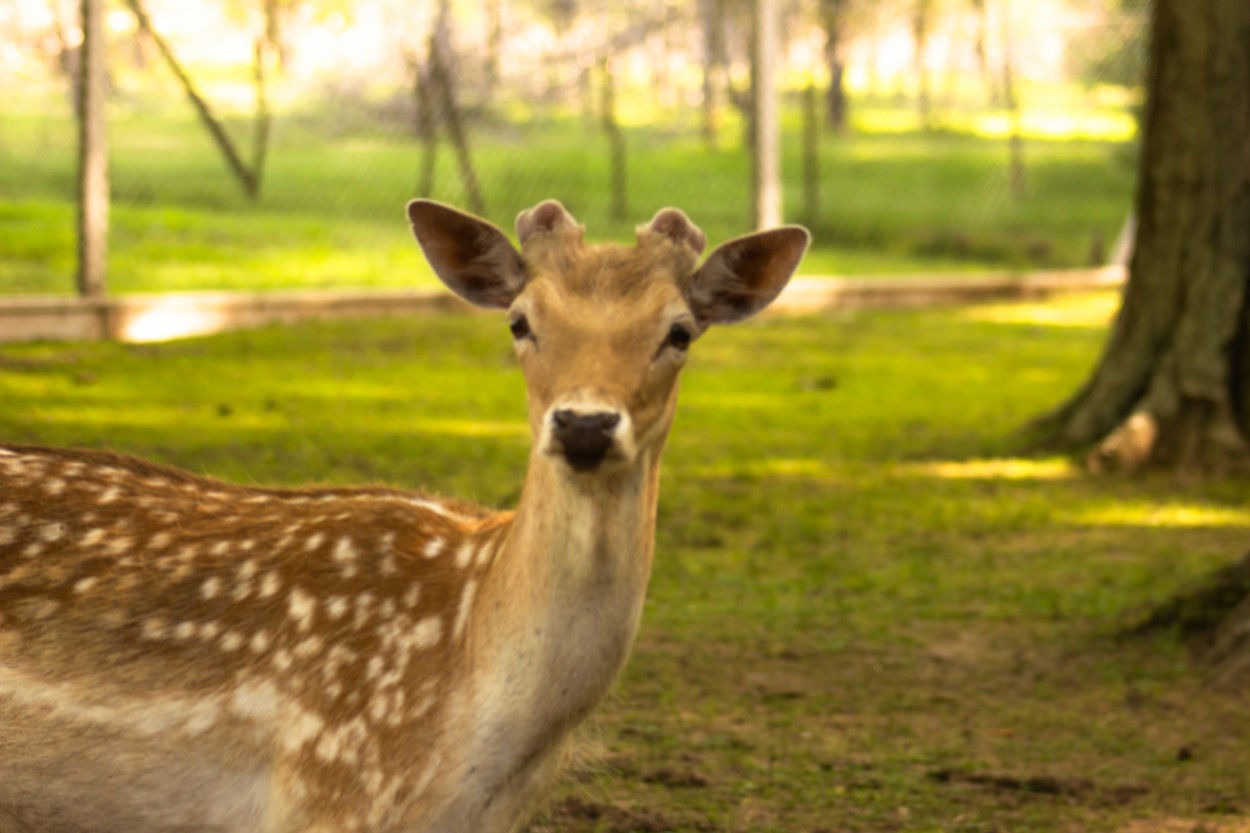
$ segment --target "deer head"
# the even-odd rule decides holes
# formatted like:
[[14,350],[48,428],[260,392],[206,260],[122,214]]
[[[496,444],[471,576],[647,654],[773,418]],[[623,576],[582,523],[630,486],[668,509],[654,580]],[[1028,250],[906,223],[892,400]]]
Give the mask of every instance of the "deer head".
[[635,246],[584,244],[583,229],[558,201],[547,201],[517,216],[518,251],[495,225],[431,201],[416,200],[407,207],[414,233],[439,278],[455,293],[475,306],[506,309],[515,348],[528,385],[530,421],[535,451],[560,462],[571,476],[628,467],[642,456],[658,456],[674,415],[680,373],[692,345],[710,325],[744,320],[767,306],[783,289],[807,248],[809,234],[802,228],[786,227],[739,237],[716,248],[701,266],[697,262],[706,245],[705,235],[679,209],[663,208],[648,224],[638,227]]

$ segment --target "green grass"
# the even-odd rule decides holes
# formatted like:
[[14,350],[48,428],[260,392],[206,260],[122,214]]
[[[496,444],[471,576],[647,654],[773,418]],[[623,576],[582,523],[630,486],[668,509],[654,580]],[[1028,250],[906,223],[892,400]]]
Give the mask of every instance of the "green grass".
[[[1094,478],[1062,458],[1028,456],[1016,429],[1075,389],[1097,356],[1114,298],[1092,295],[1044,304],[766,320],[710,334],[695,345],[665,466],[655,572],[639,641],[622,682],[587,734],[591,765],[567,781],[534,831],[1135,831],[1241,830],[1250,816],[1249,723],[1240,697],[1207,689],[1182,645],[1170,634],[1130,640],[1116,636],[1124,622],[1244,552],[1250,517],[1244,480],[1181,486],[1170,478]],[[254,483],[377,482],[427,487],[503,506],[515,499],[527,451],[522,382],[510,356],[505,324],[496,316],[432,316],[395,320],[306,324],[159,345],[51,344],[0,347],[0,436],[8,440],[111,447],[231,479]]]
[[[434,281],[409,236],[402,205],[415,194],[421,155],[420,146],[401,122],[368,122],[329,112],[284,114],[275,123],[262,201],[255,205],[244,199],[194,115],[177,98],[155,101],[133,97],[113,102],[111,127],[113,195],[109,285],[114,292],[429,285]],[[819,212],[807,218],[802,202],[801,124],[793,111],[784,120],[786,217],[812,226],[816,243],[803,268],[809,275],[1086,266],[1095,237],[1111,245],[1128,209],[1132,183],[1131,145],[1123,141],[1027,141],[1028,193],[1017,201],[1008,189],[1006,141],[958,132],[865,133],[823,139],[819,159]],[[741,233],[749,227],[749,169],[735,120],[729,120],[717,148],[707,148],[694,131],[644,125],[627,128],[629,217],[620,221],[609,216],[607,147],[600,130],[577,119],[538,120],[485,121],[472,132],[474,160],[492,219],[510,230],[516,211],[550,197],[562,199],[596,239],[631,239],[634,227],[665,205],[680,205],[718,242]],[[0,292],[70,292],[73,284],[74,127],[55,97],[37,105],[20,96],[0,111]],[[445,146],[439,156],[434,198],[466,206],[454,158]],[[878,107],[865,110],[866,127],[881,113]]]

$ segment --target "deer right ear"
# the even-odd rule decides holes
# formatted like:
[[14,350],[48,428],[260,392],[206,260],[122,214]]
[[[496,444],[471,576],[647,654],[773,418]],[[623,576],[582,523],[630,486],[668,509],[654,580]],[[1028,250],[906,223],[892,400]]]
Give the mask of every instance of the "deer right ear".
[[692,309],[702,326],[731,323],[744,319],[760,311],[778,296],[796,269],[810,241],[810,235],[803,227],[787,226],[744,236],[730,241],[715,249],[693,277],[690,293]]
[[429,200],[414,200],[407,205],[407,213],[415,236],[432,268],[447,287],[469,303],[482,307],[505,308],[511,305],[524,286],[525,281],[524,268],[519,254],[499,228],[484,220]]

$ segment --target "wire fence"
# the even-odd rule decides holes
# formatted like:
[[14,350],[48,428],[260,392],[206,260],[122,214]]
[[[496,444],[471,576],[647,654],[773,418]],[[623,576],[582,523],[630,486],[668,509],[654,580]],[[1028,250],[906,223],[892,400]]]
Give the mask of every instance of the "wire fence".
[[[408,236],[401,206],[413,196],[429,196],[481,213],[508,229],[517,210],[549,197],[561,199],[596,238],[625,239],[660,207],[677,204],[717,240],[749,229],[752,5],[744,0],[623,0],[610,6],[565,0],[488,0],[415,4],[393,0],[119,0],[106,6],[111,192],[110,291],[397,285],[428,280]],[[786,220],[808,223],[816,236],[808,273],[868,273],[1077,266],[1106,260],[1129,211],[1147,10],[1113,0],[796,0],[782,4],[782,169]],[[81,36],[72,0],[17,0],[0,9],[0,65],[6,96],[0,107],[0,293],[69,292],[73,287],[76,134],[74,93]]]

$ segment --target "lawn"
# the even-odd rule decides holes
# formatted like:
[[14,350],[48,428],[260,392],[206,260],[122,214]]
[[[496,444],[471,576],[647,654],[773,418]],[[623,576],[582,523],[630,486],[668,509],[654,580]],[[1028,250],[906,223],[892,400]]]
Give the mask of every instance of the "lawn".
[[[1152,605],[1245,552],[1250,517],[1244,480],[1182,485],[1167,477],[1095,478],[1062,457],[1029,455],[1017,429],[1076,387],[1097,355],[1116,299],[1095,294],[1038,304],[767,319],[710,334],[695,345],[665,466],[655,573],[638,643],[620,686],[583,735],[583,762],[565,781],[534,833],[661,831],[1120,831],[1134,833],[1245,830],[1250,823],[1250,722],[1243,697],[1211,689],[1177,637],[1124,638],[1121,630]],[[247,483],[386,483],[430,488],[501,506],[515,500],[527,451],[522,384],[499,316],[452,315],[272,328],[158,345],[66,344],[0,345],[0,436],[10,440],[113,448]]]
[[[254,205],[242,196],[194,115],[178,98],[117,97],[111,110],[112,224],[109,286],[114,292],[431,285],[433,280],[409,236],[402,205],[415,195],[422,150],[404,121],[344,116],[344,109],[283,113],[275,123],[262,200]],[[803,267],[806,274],[863,274],[1084,266],[1108,251],[1126,217],[1132,189],[1132,141],[1125,138],[1055,140],[1039,136],[1026,141],[1027,194],[1016,200],[1009,189],[1007,142],[969,130],[884,132],[878,127],[903,105],[864,107],[861,130],[845,137],[824,136],[819,153],[819,211],[806,217],[803,203],[802,123],[793,106],[783,122],[786,217],[810,224],[815,244]],[[626,127],[629,209],[627,219],[611,218],[607,144],[600,130],[580,118],[483,118],[472,134],[473,157],[490,218],[509,230],[516,212],[549,197],[562,199],[596,239],[626,239],[661,206],[679,205],[718,242],[749,230],[749,175],[737,120],[729,118],[717,148],[708,148],[689,125],[654,123]],[[74,127],[61,98],[16,96],[0,110],[0,293],[71,292],[74,266]],[[442,147],[433,197],[467,208],[453,154]]]

